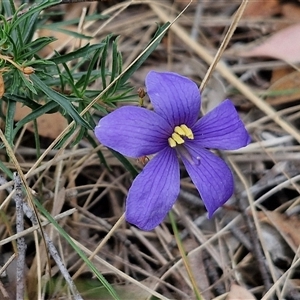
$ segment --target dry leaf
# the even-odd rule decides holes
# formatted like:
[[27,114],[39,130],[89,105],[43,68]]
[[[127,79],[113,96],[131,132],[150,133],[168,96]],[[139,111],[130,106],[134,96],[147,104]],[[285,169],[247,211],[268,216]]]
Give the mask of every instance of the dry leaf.
[[264,221],[261,225],[261,231],[262,235],[265,245],[267,251],[269,252],[274,263],[280,262],[284,262],[290,266],[291,260],[290,256],[289,258],[290,251],[287,250],[286,244],[281,235],[274,227],[274,226],[269,224],[265,222]]
[[270,37],[266,39],[259,45],[249,50],[241,50],[236,52],[239,56],[244,57],[259,57],[261,56],[270,57],[283,60],[292,63],[300,62],[300,23],[287,27],[277,32]]
[[[209,279],[207,275],[207,271],[203,262],[203,255],[201,251],[197,251],[196,253],[193,253],[193,255],[189,255],[188,259],[190,267],[196,283],[199,288],[204,299],[212,299],[212,293],[210,289]],[[187,239],[185,244],[185,250],[188,252],[197,247],[197,242],[193,239]],[[187,277],[186,270],[184,267],[183,271],[186,275]]]
[[267,1],[249,1],[244,12],[243,17],[251,18],[264,17],[269,17],[274,15],[280,13],[281,9],[281,8],[280,4],[278,0],[269,0]]
[[300,224],[300,220],[297,216],[293,216],[289,217],[281,213],[280,213],[273,211],[267,211],[263,212],[258,212],[258,215],[261,221],[264,221],[274,226],[294,252],[296,253],[297,250],[300,244],[300,237],[299,232]]
[[220,77],[216,75],[211,77],[207,86],[206,85],[205,93],[205,97],[206,101],[203,101],[204,110],[205,112],[209,112],[210,111],[221,103],[226,97],[226,90],[225,86]]
[[293,216],[289,217],[283,214],[272,211],[267,211],[266,214],[270,221],[275,227],[282,235],[282,236],[293,250],[296,254],[296,252],[300,244],[300,238],[299,233],[300,221],[298,217],[297,216]]
[[283,66],[281,67],[277,69],[277,68],[272,71],[272,76],[270,80],[270,84],[273,84],[278,80],[294,71],[294,69],[292,67],[288,66]]
[[297,5],[293,3],[283,3],[282,8],[282,15],[286,17],[289,21],[293,20],[298,21],[300,18],[300,8],[299,4]]
[[240,286],[236,284],[232,284],[230,291],[227,296],[226,300],[256,300],[252,293],[251,293],[246,289],[245,288]]
[[[68,124],[67,121],[60,113],[56,112],[57,113],[49,114],[45,114],[41,116],[37,119],[38,132],[41,136],[49,138],[54,139],[66,128]],[[16,107],[15,120],[16,121],[18,121],[22,119],[32,112],[32,110],[31,109],[27,107],[22,105],[21,103],[17,103]],[[33,132],[34,130],[33,123],[31,122],[27,124],[27,129]]]
[[[146,300],[152,298],[151,293],[146,290],[135,284],[130,283],[127,285],[123,285],[115,286],[116,292],[120,295],[122,295],[122,299],[131,299]],[[158,280],[154,278],[145,278],[147,279],[141,281],[140,283],[150,289],[155,289]]]
[[293,72],[284,76],[278,80],[273,83],[268,90],[272,95],[268,96],[265,100],[272,105],[276,105],[283,104],[300,99],[300,74],[297,70]]

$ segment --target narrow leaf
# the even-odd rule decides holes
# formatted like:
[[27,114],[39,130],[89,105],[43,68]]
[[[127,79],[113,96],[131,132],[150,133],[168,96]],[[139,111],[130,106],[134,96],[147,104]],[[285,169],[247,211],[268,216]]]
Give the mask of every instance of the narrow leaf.
[[51,58],[51,61],[57,64],[64,63],[75,59],[78,58],[84,57],[88,55],[94,51],[100,49],[104,47],[106,45],[103,43],[99,43],[101,44],[90,45],[88,44],[83,47],[72,52],[64,55],[53,57],[55,58]]
[[5,136],[8,142],[11,146],[13,149],[13,134],[14,118],[16,106],[16,102],[12,101],[8,101],[7,110],[7,112],[5,124]]
[[35,204],[37,207],[43,214],[52,224],[57,230],[60,234],[69,244],[77,253],[86,264],[93,272],[95,275],[115,300],[120,300],[120,299],[113,288],[107,281],[104,277],[86,256],[80,248],[76,245],[72,239],[67,233],[57,222],[40,203],[39,201],[35,199]]
[[36,74],[31,74],[31,79],[35,86],[47,95],[49,99],[54,101],[60,105],[66,112],[68,114],[72,117],[74,121],[88,129],[92,129],[88,123],[80,116],[75,108],[70,102],[70,100],[66,97],[51,89],[42,81],[40,79]]

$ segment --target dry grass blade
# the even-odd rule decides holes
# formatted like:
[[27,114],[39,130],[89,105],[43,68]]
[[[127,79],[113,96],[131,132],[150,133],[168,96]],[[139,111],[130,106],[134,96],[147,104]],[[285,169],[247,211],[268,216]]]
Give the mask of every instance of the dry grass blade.
[[[171,20],[159,45],[128,81],[133,90],[133,99],[143,98],[144,108],[153,109],[146,93],[140,96],[138,88],[145,91],[145,76],[151,70],[176,72],[193,79],[201,89],[203,108],[206,112],[229,96],[252,137],[252,144],[238,150],[212,151],[225,160],[234,172],[235,191],[232,197],[208,220],[202,199],[183,166],[180,162],[180,195],[172,210],[178,233],[175,237],[169,217],[153,231],[142,231],[124,221],[126,199],[134,178],[117,158],[101,144],[96,146],[93,131],[86,139],[79,127],[64,141],[74,122],[62,127],[52,113],[47,115],[49,122],[44,129],[37,123],[39,130],[35,135],[24,127],[17,133],[12,150],[8,145],[2,130],[0,136],[7,149],[0,149],[1,163],[6,169],[18,171],[30,202],[34,195],[59,225],[53,226],[42,215],[40,225],[25,218],[25,229],[15,234],[15,207],[11,205],[13,181],[8,182],[0,176],[0,227],[1,267],[0,298],[13,299],[16,288],[10,276],[17,239],[24,237],[28,246],[26,261],[28,269],[26,287],[30,300],[71,298],[71,290],[65,282],[75,286],[75,294],[87,300],[110,299],[109,292],[102,285],[105,279],[121,299],[196,299],[195,289],[200,290],[202,299],[256,299],[271,300],[280,299],[299,300],[299,237],[298,232],[300,204],[300,153],[300,100],[297,89],[298,69],[281,61],[266,60],[258,56],[254,58],[236,56],[234,50],[240,44],[254,43],[266,35],[274,35],[283,27],[297,23],[300,17],[300,4],[274,0],[269,3],[244,0],[236,1],[204,1],[176,0],[172,1],[138,0],[120,1],[112,0],[59,5],[44,12],[49,21],[38,37],[46,40],[54,33],[58,40],[38,56],[51,58],[58,57],[54,50],[63,55],[91,43],[95,47],[104,41],[109,33],[113,35],[107,48],[105,63],[101,53],[91,60],[95,66],[90,69],[95,80],[90,83],[84,95],[74,93],[82,80],[91,58],[89,53],[85,64],[69,61],[65,64],[71,71],[74,81],[65,83],[64,91],[77,99],[72,103],[75,108],[86,107],[80,114],[91,117],[95,123],[104,115],[124,105],[139,105],[126,98],[119,102],[115,101],[119,90],[109,100],[106,93],[146,50],[158,26]],[[46,255],[47,251],[39,232],[40,228],[44,231],[47,245],[51,241],[69,276],[65,279],[54,260],[47,266]],[[115,45],[121,55],[123,71],[119,77],[111,76],[115,56],[111,54]],[[6,83],[6,70],[0,69],[0,99],[5,85],[4,99],[10,87]],[[145,167],[144,160],[127,158],[138,171]],[[83,265],[83,256],[80,250],[89,256],[90,261]],[[7,57],[9,63],[20,71],[11,56]],[[99,150],[110,168],[103,166]],[[106,86],[98,75],[107,76]],[[81,140],[75,146],[74,141],[79,135]],[[182,247],[176,246],[176,240],[181,240]],[[61,67],[60,72],[64,77],[66,69]],[[37,155],[37,138],[41,147]],[[71,240],[61,238],[65,232]],[[42,138],[41,132],[47,133],[48,138]],[[44,99],[37,99],[39,103],[46,103]],[[51,79],[57,80],[56,72]],[[5,114],[6,103],[2,105]],[[61,149],[55,149],[59,142]],[[35,75],[41,72],[36,68]]]
[[[219,62],[216,66],[216,70],[231,84],[235,87],[249,100],[255,105],[263,112],[267,115],[284,130],[292,136],[300,143],[300,134],[298,130],[291,124],[282,119],[273,108],[264,101],[255,95],[251,89],[237,78],[230,69],[223,62]],[[184,29],[179,25],[175,23],[170,29],[192,50],[197,54],[205,61],[210,65],[212,64],[214,60],[207,50],[198,43],[191,39]],[[167,22],[169,18],[165,11],[160,8],[155,4],[150,4],[152,9],[156,12],[159,17],[163,22]]]
[[232,22],[223,40],[217,52],[204,77],[200,86],[200,91],[204,90],[208,80],[210,79],[211,75],[222,56],[224,51],[226,48],[231,39],[233,34],[237,27],[242,16],[249,1],[247,0],[243,0],[239,8],[236,12]]

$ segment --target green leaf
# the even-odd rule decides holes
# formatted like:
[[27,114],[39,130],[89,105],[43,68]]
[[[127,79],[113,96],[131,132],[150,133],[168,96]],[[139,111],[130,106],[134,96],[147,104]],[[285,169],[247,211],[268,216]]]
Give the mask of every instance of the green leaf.
[[[2,161],[1,159],[0,162],[0,169],[11,179],[13,179],[13,172],[8,168],[7,167]],[[3,143],[2,144],[1,142],[0,147],[3,148]]]
[[85,92],[89,83],[90,83],[90,78],[93,71],[93,68],[100,56],[102,49],[103,48],[96,50],[89,64],[89,68],[88,66],[87,71],[84,76],[85,78],[85,80],[82,87],[82,92]]
[[12,101],[8,101],[7,110],[7,112],[5,124],[5,136],[10,146],[13,148],[13,132],[14,122],[14,118],[16,107],[16,102]]
[[10,44],[8,48],[10,48],[14,55],[15,56],[19,55],[18,54],[18,49],[19,49],[15,42],[13,37],[15,37],[16,40],[16,34],[14,31],[13,33],[9,33],[6,37],[9,42],[9,44]]
[[114,81],[115,78],[119,75],[118,70],[119,70],[118,65],[118,53],[116,41],[113,41],[112,46],[112,67],[111,74],[110,83]]
[[[61,27],[66,26],[77,24],[80,22],[80,18],[76,18],[68,20],[48,24],[44,24],[38,28],[46,29],[57,30],[57,27]],[[109,15],[105,15],[95,14],[93,15],[88,15],[84,17],[85,22],[99,20],[108,19],[109,17]]]
[[19,28],[20,28],[22,43],[18,43],[21,45],[20,50],[22,49],[23,50],[27,43],[28,43],[31,41],[34,34],[36,23],[39,16],[39,12],[36,12],[36,13],[32,15],[27,18],[20,24]]
[[67,62],[75,59],[78,58],[86,57],[87,56],[94,51],[100,49],[104,47],[106,45],[103,43],[99,43],[101,44],[90,45],[88,44],[85,46],[70,53],[63,55],[57,56],[53,58],[50,60],[56,64],[66,63]]
[[10,1],[0,1],[3,3],[1,3],[5,12],[7,16],[13,16],[11,15],[15,14],[16,10],[14,4],[14,2]]
[[32,74],[30,77],[35,86],[40,90],[45,93],[50,100],[54,101],[60,105],[65,111],[68,115],[69,114],[76,123],[83,126],[88,129],[92,129],[88,123],[81,117],[75,108],[70,102],[68,98],[53,90],[46,85],[36,74]]
[[[28,58],[32,58],[34,54],[35,54],[49,44],[56,40],[55,38],[51,37],[42,37],[40,38],[39,38],[34,41],[30,42],[27,44],[25,46],[22,50],[23,54],[18,57],[19,60],[24,60]],[[34,61],[31,63],[35,63]]]
[[105,89],[107,85],[106,82],[106,64],[108,48],[109,41],[111,37],[112,36],[107,36],[106,40],[105,41],[105,45],[102,52],[101,61],[100,71],[102,83],[102,88]]
[[12,22],[12,25],[11,30],[13,30],[17,28],[21,23],[31,16],[36,13],[40,13],[43,10],[56,4],[58,4],[62,1],[60,0],[50,0],[46,1],[42,2],[44,3],[40,3],[36,6],[34,6],[24,14],[20,16],[15,15],[14,22]]
[[74,133],[76,129],[76,126],[72,126],[70,130],[63,136],[61,140],[58,141],[54,148],[55,149],[60,149],[65,143]]
[[[66,63],[62,63],[63,66],[65,70],[65,74],[68,76],[62,75],[61,76],[61,82],[62,80],[62,76],[63,77],[65,78],[70,86],[70,88],[74,94],[78,97],[79,96],[77,90],[75,83],[74,84],[74,79],[70,70],[67,64]],[[61,84],[61,86],[64,86],[63,81]]]
[[87,36],[83,34],[81,34],[77,32],[62,28],[58,27],[56,27],[55,31],[64,33],[68,35],[68,36],[72,36],[76,38],[83,39],[87,39],[89,40],[93,38],[92,36]]
[[[99,156],[100,161],[105,167],[106,168],[110,171],[111,171],[111,169],[107,162],[106,162],[105,158],[103,154],[99,149],[97,152],[98,158]],[[93,148],[97,148],[98,146],[99,145],[95,142],[95,138],[93,137],[89,134],[88,134],[86,138],[87,138],[87,139],[93,147]]]
[[6,94],[3,96],[3,100],[7,102],[7,104],[9,100],[22,103],[26,106],[27,106],[33,110],[37,109],[42,106],[31,99],[19,96],[19,95],[10,94]]
[[23,82],[24,84],[32,93],[37,94],[37,92],[34,87],[32,83],[31,82],[28,77],[27,77],[19,70],[18,69],[19,77]]
[[123,165],[130,173],[133,178],[135,178],[139,173],[135,168],[123,155],[116,151],[110,148],[108,148],[111,152]]
[[72,148],[79,143],[79,142],[83,140],[83,139],[86,134],[87,130],[85,128],[81,127],[78,134],[77,135],[74,141],[73,140],[70,146]]

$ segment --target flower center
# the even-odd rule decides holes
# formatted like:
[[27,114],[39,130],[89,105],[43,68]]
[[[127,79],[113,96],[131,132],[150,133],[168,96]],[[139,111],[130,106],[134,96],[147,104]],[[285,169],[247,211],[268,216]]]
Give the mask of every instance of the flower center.
[[190,140],[194,139],[194,136],[192,130],[184,124],[177,126],[174,128],[174,132],[172,133],[171,137],[168,138],[168,142],[170,146],[171,147],[173,148],[184,143],[185,142],[185,138],[192,139]]

